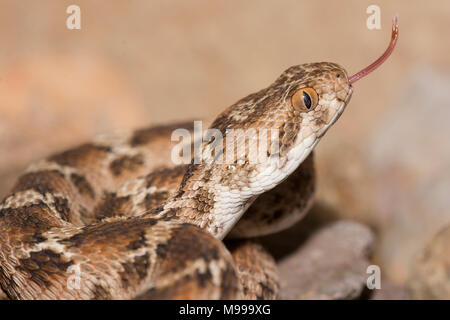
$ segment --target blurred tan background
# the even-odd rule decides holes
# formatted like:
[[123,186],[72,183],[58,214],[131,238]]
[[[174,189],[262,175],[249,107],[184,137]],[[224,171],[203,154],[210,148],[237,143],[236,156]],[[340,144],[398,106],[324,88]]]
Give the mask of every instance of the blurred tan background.
[[[317,148],[319,176],[319,201],[338,215],[365,223],[376,231],[377,239],[373,261],[381,265],[384,277],[396,285],[415,287],[417,297],[428,279],[415,286],[413,281],[408,281],[417,265],[417,257],[426,245],[430,245],[435,234],[450,222],[449,197],[450,177],[449,135],[450,75],[450,1],[444,1],[261,1],[140,1],[62,1],[0,0],[0,196],[4,195],[17,176],[31,161],[85,140],[99,133],[185,119],[210,119],[240,98],[269,84],[288,66],[308,62],[329,61],[341,64],[351,75],[369,64],[383,52],[390,38],[391,20],[394,13],[399,13],[400,33],[398,45],[393,55],[380,69],[356,84],[352,100],[344,115],[330,131]],[[366,9],[371,3],[381,6],[381,30],[368,30]],[[71,3],[81,7],[81,30],[68,30],[66,9]],[[437,258],[436,266],[440,270],[450,265],[450,261]]]

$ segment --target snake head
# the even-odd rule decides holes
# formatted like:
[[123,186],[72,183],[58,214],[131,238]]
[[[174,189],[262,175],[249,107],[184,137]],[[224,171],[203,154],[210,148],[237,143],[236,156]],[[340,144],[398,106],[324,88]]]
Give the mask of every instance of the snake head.
[[249,135],[255,142],[259,141],[258,130],[276,130],[278,134],[278,148],[269,147],[267,155],[277,154],[283,158],[295,149],[300,155],[301,161],[306,157],[320,139],[343,112],[352,95],[352,84],[377,68],[390,56],[396,44],[398,37],[398,18],[394,15],[391,39],[388,47],[382,55],[374,62],[357,73],[349,77],[344,68],[334,63],[325,62],[304,64],[291,67],[285,71],[269,86],[240,100],[222,113],[211,126],[226,135],[228,131],[239,129],[255,132]]
[[[335,63],[325,62],[303,64],[291,67],[285,71],[269,86],[240,100],[222,113],[212,124],[210,128],[218,130],[226,142],[221,140],[218,154],[223,157],[226,153],[226,167],[221,167],[221,171],[230,171],[230,181],[240,180],[242,175],[254,174],[255,178],[249,178],[247,182],[256,185],[258,179],[262,179],[259,185],[261,190],[266,190],[271,188],[291,174],[303,161],[310,153],[318,142],[341,115],[350,100],[353,90],[352,86],[354,82],[364,77],[383,63],[393,51],[398,37],[398,25],[396,15],[393,20],[392,34],[389,46],[380,58],[356,74],[349,76],[344,68]],[[261,135],[261,131],[268,131],[275,132],[275,139],[269,139],[266,149],[261,152],[260,145],[268,139]],[[230,135],[237,139],[236,145],[246,151],[242,153],[236,153],[234,148],[227,148]],[[205,142],[206,157],[216,163],[217,157],[211,157],[211,150],[218,145]],[[260,154],[266,154],[266,158],[261,159]],[[271,181],[266,184],[263,180]],[[235,153],[229,158],[231,152]]]
[[[232,134],[238,132],[238,138],[249,138],[251,147],[262,142],[261,131],[268,131],[275,134],[275,138],[267,148],[267,155],[279,157],[283,159],[287,157],[289,152],[294,149],[302,153],[301,161],[306,157],[318,141],[342,113],[352,94],[352,90],[346,71],[335,63],[322,62],[298,65],[291,67],[285,71],[269,86],[240,100],[222,113],[210,127],[220,130],[226,139]],[[251,162],[257,155],[250,149],[245,155],[245,162]]]

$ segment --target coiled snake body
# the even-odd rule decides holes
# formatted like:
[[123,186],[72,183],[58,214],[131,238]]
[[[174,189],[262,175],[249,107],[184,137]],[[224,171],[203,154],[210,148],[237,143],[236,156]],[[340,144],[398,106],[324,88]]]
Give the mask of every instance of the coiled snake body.
[[358,79],[357,74],[349,79],[345,70],[335,63],[314,63],[290,67],[269,87],[242,99],[219,115],[210,127],[223,133],[225,141],[231,129],[268,129],[277,132],[277,150],[269,143],[265,160],[257,163],[250,162],[251,152],[247,148],[244,157],[227,163],[216,161],[218,153],[227,156],[228,149],[210,141],[202,142],[203,162],[186,165],[171,165],[170,135],[177,128],[192,129],[186,124],[155,127],[123,135],[104,137],[31,165],[0,205],[0,287],[10,299],[42,299],[217,298],[276,298],[278,287],[276,268],[273,260],[259,244],[248,241],[226,248],[221,240],[226,237],[247,238],[278,231],[299,220],[309,208],[314,191],[314,175],[311,150],[342,113],[352,94],[352,83]]

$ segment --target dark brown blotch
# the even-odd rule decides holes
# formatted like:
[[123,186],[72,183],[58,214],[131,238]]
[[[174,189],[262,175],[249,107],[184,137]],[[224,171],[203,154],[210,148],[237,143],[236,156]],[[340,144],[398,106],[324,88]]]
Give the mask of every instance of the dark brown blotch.
[[55,162],[63,166],[80,167],[87,164],[91,164],[96,163],[101,160],[105,158],[108,153],[112,151],[110,147],[94,145],[95,144],[88,143],[67,151],[52,156],[47,160]]
[[11,229],[10,232],[19,232],[22,234],[31,234],[44,232],[54,227],[62,227],[61,219],[53,211],[49,206],[41,201],[38,202],[38,203],[13,209],[7,208],[0,210],[0,218],[4,227]]
[[188,165],[179,165],[172,168],[165,168],[157,170],[149,174],[145,177],[147,184],[147,188],[154,186],[158,187],[163,185],[168,188],[173,188],[179,185],[182,179],[188,168]]
[[142,231],[140,232],[139,233],[139,238],[135,240],[134,240],[129,244],[127,246],[128,249],[132,250],[136,250],[147,246],[148,245],[146,240],[145,233],[146,232]]
[[95,219],[100,220],[105,218],[110,217],[125,215],[127,211],[127,208],[131,205],[129,196],[123,197],[119,197],[114,193],[107,193],[104,199],[94,210],[94,215]]
[[188,122],[180,123],[179,124],[161,125],[149,128],[139,130],[135,131],[129,143],[133,147],[145,145],[150,143],[155,140],[163,138],[167,138],[168,139],[167,143],[171,142],[170,141],[170,137],[173,131],[177,129],[182,128],[186,129],[193,132],[193,121]]
[[90,197],[88,198],[94,199],[95,198],[95,194],[94,190],[92,186],[84,176],[77,174],[73,173],[71,176],[71,180],[72,182],[75,186],[80,194],[83,195]]
[[64,184],[67,184],[63,174],[58,171],[54,170],[42,170],[44,171],[32,172],[28,173],[21,176],[16,184],[12,189],[10,193],[11,194],[23,191],[33,190],[43,195],[47,193],[53,193],[64,187]]
[[33,243],[34,244],[38,244],[46,241],[48,239],[42,235],[38,233],[35,233],[29,236],[28,235],[23,238],[22,239],[23,242]]
[[125,155],[120,157],[119,158],[112,161],[109,166],[111,171],[113,175],[118,176],[125,172],[125,171],[129,171],[133,172],[137,170],[144,165],[144,159],[142,155],[138,154],[139,155],[129,156]]
[[71,220],[71,212],[68,200],[64,198],[60,197],[55,197],[54,200],[54,205],[55,209],[59,214],[61,218],[62,219],[67,222],[70,222]]
[[92,291],[92,299],[95,300],[111,300],[112,298],[111,292],[106,288],[100,285],[96,284],[95,283],[94,288]]
[[133,219],[114,221],[90,225],[83,228],[81,233],[74,235],[69,238],[60,240],[59,243],[66,245],[70,248],[73,247],[80,248],[86,246],[92,246],[92,243],[97,243],[100,247],[101,245],[108,246],[113,246],[126,248],[126,244],[132,242],[141,232],[154,225],[159,221],[149,218],[144,219]]
[[126,289],[131,286],[135,286],[141,282],[147,277],[150,266],[149,255],[147,252],[145,255],[139,256],[134,257],[133,261],[122,263],[123,271],[119,273],[122,285]]
[[161,272],[164,274],[177,271],[184,268],[189,261],[200,259],[204,260],[207,264],[210,261],[219,259],[221,255],[220,249],[223,244],[214,238],[209,234],[194,226],[189,224],[182,224],[180,227],[173,229],[171,237],[167,243],[162,243],[158,244],[156,252],[158,258],[166,261],[166,268]]
[[150,210],[154,208],[163,204],[169,197],[170,193],[166,191],[163,191],[159,192],[155,192],[151,194],[147,194],[144,201],[146,210]]
[[64,259],[60,254],[48,249],[36,252],[30,252],[30,257],[25,259],[19,259],[20,263],[17,267],[18,272],[23,272],[29,275],[29,281],[35,282],[38,286],[45,287],[49,287],[51,283],[54,274],[66,275],[67,270],[73,263],[72,261]]

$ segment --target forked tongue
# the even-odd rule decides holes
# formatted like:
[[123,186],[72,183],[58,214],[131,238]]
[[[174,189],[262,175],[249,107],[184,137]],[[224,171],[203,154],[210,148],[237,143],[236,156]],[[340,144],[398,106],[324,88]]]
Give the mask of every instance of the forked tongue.
[[358,80],[362,78],[376,69],[390,56],[394,49],[397,42],[399,31],[398,20],[398,16],[394,14],[393,21],[391,39],[389,45],[386,50],[378,59],[368,66],[357,73],[349,77],[349,83],[352,84]]

